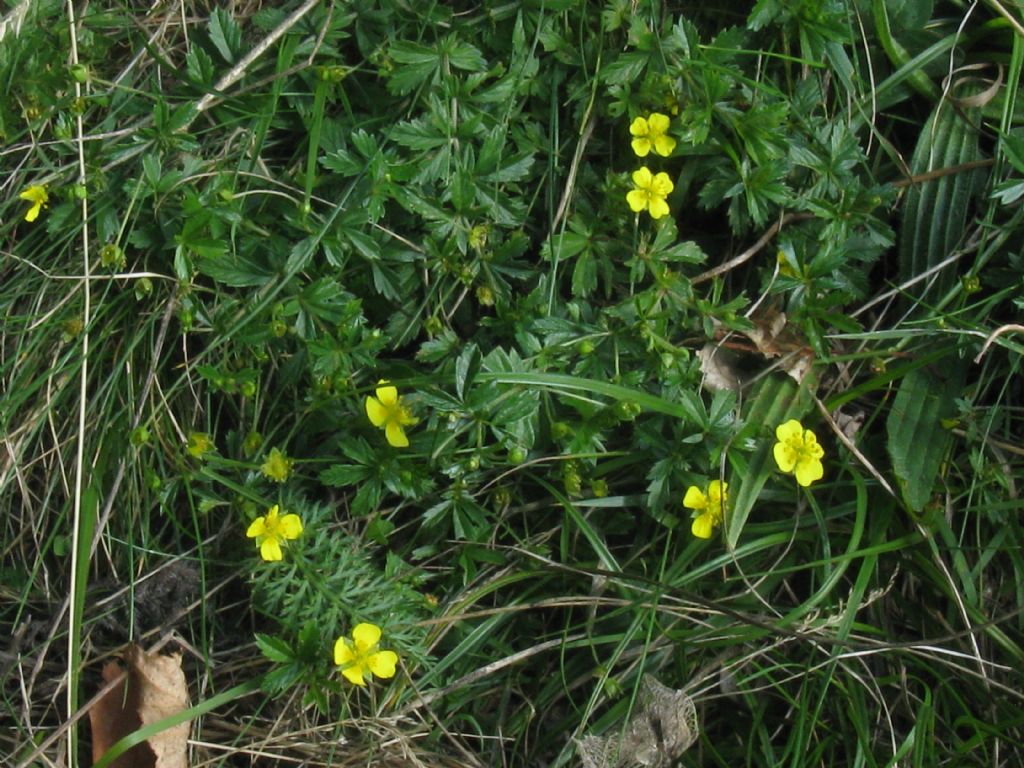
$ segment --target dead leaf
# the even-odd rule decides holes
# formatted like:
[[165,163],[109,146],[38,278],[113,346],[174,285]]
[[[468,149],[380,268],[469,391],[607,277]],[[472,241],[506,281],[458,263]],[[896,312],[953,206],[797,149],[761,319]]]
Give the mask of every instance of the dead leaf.
[[713,392],[724,390],[741,391],[741,378],[735,363],[735,355],[719,345],[709,343],[696,353],[700,361],[700,370],[704,376],[703,385],[709,390]]
[[579,754],[584,768],[620,768],[637,765],[660,768],[671,765],[696,741],[699,731],[694,704],[684,691],[669,688],[650,675],[643,675],[638,699],[639,705],[628,721],[621,736],[600,737],[588,735],[578,742]]
[[[138,729],[188,709],[187,686],[179,654],[147,654],[140,646],[132,644],[124,655],[126,670],[115,662],[109,662],[102,670],[103,679],[108,682],[125,672],[124,679],[98,701],[90,712],[93,746],[93,762],[99,760],[114,743]],[[159,732],[146,741],[133,747],[111,763],[112,768],[187,768],[187,742],[190,725],[186,722]]]

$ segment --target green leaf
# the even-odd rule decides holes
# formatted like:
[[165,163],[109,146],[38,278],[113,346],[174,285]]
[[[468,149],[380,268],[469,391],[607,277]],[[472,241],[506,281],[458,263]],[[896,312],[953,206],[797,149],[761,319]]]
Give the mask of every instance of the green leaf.
[[[199,272],[206,275],[222,285],[234,287],[257,287],[265,285],[271,281],[276,273],[265,266],[240,256],[220,255],[214,255],[198,259],[196,266]],[[195,242],[188,244],[197,252],[202,253],[202,244]],[[222,244],[216,243],[217,248],[223,248]]]
[[572,281],[571,285],[573,295],[583,297],[587,296],[597,288],[597,265],[590,250],[588,249],[580,252],[576,260],[572,275]]
[[186,72],[191,80],[200,85],[208,86],[213,84],[214,80],[214,64],[212,59],[206,51],[198,45],[193,45],[186,55]]
[[414,120],[398,123],[391,130],[389,136],[397,144],[414,150],[425,151],[438,148],[449,142],[450,138],[430,120],[421,117]]
[[395,95],[406,95],[427,82],[433,77],[439,67],[439,57],[436,51],[424,45],[409,41],[395,41],[388,50],[391,59],[397,64],[388,80],[388,89]]
[[258,647],[265,657],[276,663],[287,663],[294,660],[294,656],[290,647],[287,643],[279,638],[264,634],[256,633],[255,638]]
[[948,429],[942,425],[942,420],[952,417],[956,411],[955,398],[961,395],[965,374],[965,364],[936,367],[923,367],[909,373],[902,381],[887,420],[888,449],[907,504],[913,511],[921,511],[931,498],[933,488],[952,436]]
[[463,399],[466,388],[471,387],[474,379],[480,368],[481,360],[479,349],[475,343],[469,342],[456,360],[455,369],[455,382],[456,392],[459,398]]
[[[980,194],[985,172],[980,169],[948,175],[918,184],[908,188],[902,213],[899,259],[899,281],[903,283],[932,269],[955,252],[966,232],[968,216],[974,199]],[[915,175],[956,166],[980,159],[979,135],[973,126],[981,116],[979,110],[968,110],[966,115],[942,100],[922,129],[909,167]],[[934,303],[954,284],[957,274],[956,265],[948,265],[930,279],[920,281],[906,289],[910,301],[921,297],[928,291]]]
[[615,85],[635,82],[640,78],[649,61],[649,55],[645,52],[634,52],[623,53],[618,58],[603,69],[601,73],[601,79],[608,84]]
[[320,482],[331,487],[345,487],[357,484],[371,475],[369,467],[358,465],[339,465],[329,467],[320,472],[319,477]]
[[241,30],[236,21],[229,12],[221,8],[216,8],[209,19],[208,31],[212,42],[226,62],[234,63],[241,46]]

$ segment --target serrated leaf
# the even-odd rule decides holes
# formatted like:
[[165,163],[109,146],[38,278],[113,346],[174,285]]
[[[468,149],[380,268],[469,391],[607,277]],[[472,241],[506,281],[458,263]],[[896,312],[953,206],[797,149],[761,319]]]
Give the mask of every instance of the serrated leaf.
[[258,647],[265,657],[277,663],[285,663],[293,661],[294,657],[290,646],[284,641],[276,637],[264,634],[256,633],[255,638]]
[[321,471],[319,475],[320,482],[331,487],[345,487],[357,484],[367,478],[370,474],[370,468],[360,465],[334,465]]
[[455,369],[455,386],[458,397],[463,400],[466,388],[471,387],[474,379],[480,368],[481,358],[478,347],[475,343],[469,342],[456,360]]
[[218,8],[213,11],[209,21],[208,30],[212,43],[227,63],[234,63],[241,46],[241,31],[237,22],[228,11]]
[[347,150],[340,149],[320,159],[320,164],[326,168],[344,176],[355,176],[360,174],[366,169],[367,163],[365,159],[358,157]]
[[425,118],[418,118],[414,120],[399,123],[392,128],[389,135],[392,140],[400,145],[411,149],[423,151],[435,149],[448,143],[450,139],[434,125]]
[[601,71],[601,79],[608,84],[615,85],[637,82],[640,78],[649,61],[649,54],[634,51],[622,54]]
[[459,40],[453,36],[445,40],[441,47],[441,51],[447,58],[449,65],[470,72],[481,72],[487,69],[486,62],[479,49],[467,42]]
[[910,372],[902,380],[887,420],[888,450],[908,506],[915,511],[921,511],[930,499],[942,462],[950,443],[951,434],[942,424],[942,420],[953,416],[956,411],[955,398],[961,394],[965,373],[965,364],[943,366],[940,374],[939,367],[924,367]]
[[430,80],[436,72],[439,64],[439,56],[432,48],[410,41],[395,41],[389,49],[389,55],[397,65],[388,80],[388,90],[397,95],[406,95]]
[[[262,265],[243,257],[217,254],[214,250],[212,255],[198,259],[196,266],[199,272],[226,286],[237,287],[257,287],[265,285],[273,279],[276,273]],[[198,253],[203,253],[206,249],[203,245],[189,242],[189,246]],[[217,248],[222,249],[222,245],[218,243]]]
[[214,78],[214,64],[212,59],[201,46],[193,46],[186,55],[186,72],[191,80],[200,85],[208,86],[213,84]]
[[571,288],[574,296],[586,297],[597,288],[597,265],[590,250],[583,250],[577,257],[572,275]]

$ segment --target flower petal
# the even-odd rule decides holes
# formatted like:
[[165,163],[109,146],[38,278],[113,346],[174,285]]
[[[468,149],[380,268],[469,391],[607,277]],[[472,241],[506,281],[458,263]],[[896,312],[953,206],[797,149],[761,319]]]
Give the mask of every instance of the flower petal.
[[810,429],[804,431],[804,439],[805,451],[808,456],[815,459],[821,459],[824,455],[824,450],[818,442],[816,436]]
[[380,651],[368,657],[367,662],[367,666],[372,673],[378,677],[383,678],[392,678],[395,674],[398,657],[396,653],[392,651]]
[[652,180],[651,185],[651,190],[653,194],[665,197],[673,191],[674,185],[667,173],[663,172],[659,172]]
[[651,133],[657,135],[663,134],[668,130],[670,123],[670,118],[664,114],[655,112],[650,115],[647,119],[647,124]]
[[381,630],[378,626],[368,623],[360,623],[353,628],[352,635],[358,654],[363,654],[370,650],[379,642],[381,635]]
[[334,648],[334,661],[337,666],[348,664],[354,660],[355,656],[352,646],[352,641],[343,636],[337,639]]
[[651,171],[645,166],[643,166],[632,173],[631,177],[634,184],[638,189],[648,190],[651,185],[653,177]]
[[381,381],[375,391],[376,395],[380,402],[386,406],[392,406],[398,402],[398,396],[397,387],[390,385],[386,385],[385,382]]
[[392,421],[387,423],[385,430],[386,439],[392,447],[403,448],[409,446],[409,441],[405,434],[404,430],[400,424]]
[[639,116],[632,121],[629,129],[632,136],[642,137],[648,135],[649,127],[647,119]]
[[797,456],[795,451],[786,442],[779,442],[774,445],[773,451],[773,455],[778,466],[782,472],[792,472],[796,464]]
[[636,213],[640,213],[646,209],[648,203],[649,197],[648,193],[644,190],[639,189],[635,189],[627,193],[627,201],[632,211]]
[[265,561],[279,561],[283,559],[283,554],[279,543],[277,537],[269,537],[264,540],[260,546],[260,554]]
[[776,427],[776,438],[781,442],[787,441],[795,437],[802,436],[803,429],[799,421],[794,418]]
[[663,135],[657,137],[654,141],[654,149],[656,153],[664,157],[667,157],[671,155],[676,145],[676,140],[669,136]]
[[652,196],[648,208],[651,218],[656,220],[670,213],[669,207],[663,197],[657,196]]
[[689,509],[702,510],[706,508],[708,501],[703,492],[696,486],[690,486],[686,492],[683,501],[683,506]]
[[251,523],[246,532],[246,537],[253,538],[263,536],[265,533],[265,517],[258,517]]
[[281,535],[286,539],[296,539],[302,533],[303,529],[301,518],[296,514],[287,514],[280,519],[279,530]]
[[695,537],[703,539],[710,539],[712,535],[715,521],[713,513],[708,512],[697,516],[692,522],[691,531]]
[[818,459],[806,458],[795,465],[795,475],[799,485],[806,487],[823,477],[823,465]]
[[367,396],[365,406],[367,415],[373,425],[377,427],[383,426],[387,420],[388,412],[384,405],[376,398],[372,396]]
[[33,222],[37,219],[41,209],[41,202],[37,202],[31,206],[25,214],[24,219],[27,222]]
[[366,686],[366,683],[364,673],[364,666],[361,664],[353,664],[341,670],[343,676],[355,685]]
[[642,137],[640,138],[634,138],[631,142],[631,146],[635,154],[640,157],[646,157],[649,153],[652,147],[651,142],[648,138]]
[[708,487],[708,495],[709,503],[714,507],[721,508],[727,499],[727,493],[728,483],[724,483],[719,480],[712,480]]

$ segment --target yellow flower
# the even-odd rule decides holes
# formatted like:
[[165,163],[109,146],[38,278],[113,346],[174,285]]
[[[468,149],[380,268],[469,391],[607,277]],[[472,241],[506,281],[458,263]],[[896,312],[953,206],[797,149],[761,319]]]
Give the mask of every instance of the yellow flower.
[[709,483],[706,495],[696,486],[689,486],[683,500],[684,507],[694,510],[693,519],[691,530],[694,536],[704,539],[711,538],[714,528],[721,524],[724,517],[725,506],[728,500],[728,484],[715,479]]
[[334,647],[334,661],[345,678],[355,685],[366,686],[366,679],[372,675],[382,678],[391,678],[395,674],[398,657],[395,652],[378,650],[378,645],[382,632],[378,626],[368,623],[360,623],[352,630],[352,640],[343,636],[338,638]]
[[798,420],[792,419],[776,427],[776,436],[778,441],[775,445],[773,452],[775,460],[781,471],[794,473],[799,484],[805,487],[823,477],[823,467],[820,460],[825,454],[815,435],[810,429],[804,429]]
[[275,505],[270,508],[265,516],[258,518],[251,523],[246,533],[247,537],[256,539],[262,558],[266,561],[280,561],[283,556],[281,546],[281,541],[297,539],[303,530],[301,519],[297,514],[287,514],[279,517],[279,506]]
[[32,185],[21,191],[19,195],[20,199],[32,202],[31,206],[25,214],[24,220],[28,222],[34,222],[37,218],[42,208],[48,207],[49,196],[45,185]]
[[658,219],[669,213],[669,208],[666,202],[666,198],[675,187],[667,174],[663,172],[653,175],[645,165],[631,175],[635,188],[627,194],[627,201],[630,207],[635,213],[639,213],[647,209],[653,219]]
[[636,117],[630,126],[630,132],[634,137],[631,144],[636,155],[643,158],[652,150],[659,155],[666,157],[670,155],[676,146],[676,140],[667,134],[670,122],[669,116],[659,113],[652,113],[648,118]]
[[261,471],[264,476],[279,483],[285,482],[291,473],[294,462],[283,453],[276,447],[270,451],[261,467]]
[[375,391],[376,397],[368,396],[365,405],[367,415],[374,426],[385,429],[386,439],[391,446],[398,448],[408,446],[409,442],[404,430],[405,426],[413,425],[418,421],[404,404],[395,387],[387,384],[386,380],[380,380]]

